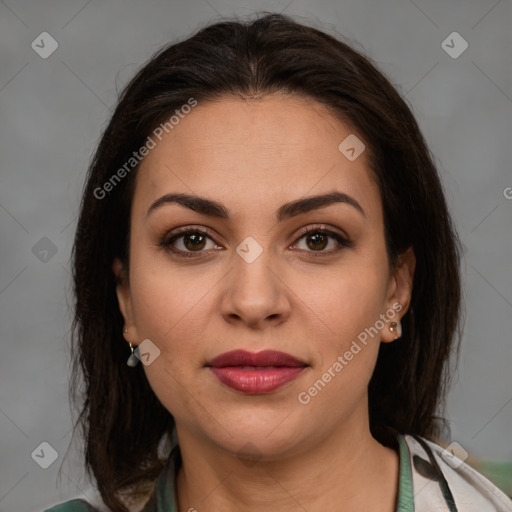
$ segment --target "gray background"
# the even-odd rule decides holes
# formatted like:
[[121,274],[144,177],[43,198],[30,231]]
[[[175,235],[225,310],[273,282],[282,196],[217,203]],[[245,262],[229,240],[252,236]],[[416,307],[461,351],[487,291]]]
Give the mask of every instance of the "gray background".
[[[464,279],[467,317],[458,379],[449,396],[448,415],[451,422],[451,437],[477,458],[512,461],[512,341],[512,249],[511,245],[512,195],[511,151],[512,119],[512,0],[443,1],[439,0],[332,0],[254,1],[192,0],[187,2],[70,0],[66,2],[9,0],[0,3],[0,342],[0,511],[39,511],[49,505],[74,496],[92,497],[76,447],[65,454],[71,440],[71,419],[67,396],[70,286],[69,258],[80,194],[88,161],[122,86],[160,45],[186,36],[199,27],[222,16],[242,15],[261,10],[281,11],[335,35],[340,35],[373,58],[409,101],[440,167],[449,203],[465,246]],[[58,452],[58,460],[47,469],[40,468],[30,455],[45,440]],[[470,44],[467,50],[454,60],[440,45],[455,30]],[[31,48],[31,43],[46,30],[60,46],[45,60]]]

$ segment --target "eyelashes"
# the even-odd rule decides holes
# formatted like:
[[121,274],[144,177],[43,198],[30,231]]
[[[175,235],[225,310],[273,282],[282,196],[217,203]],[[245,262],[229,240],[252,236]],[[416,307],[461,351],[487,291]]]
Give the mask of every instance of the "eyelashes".
[[[208,254],[211,254],[211,250],[222,250],[223,248],[215,244],[214,239],[214,233],[208,229],[196,227],[189,227],[185,228],[179,228],[165,235],[157,245],[163,248],[170,253],[178,257],[185,258],[201,258]],[[339,252],[343,249],[353,247],[353,242],[346,237],[337,232],[323,226],[314,226],[303,229],[290,247],[295,250],[298,243],[305,239],[307,245],[307,242],[313,240],[313,246],[321,245],[312,249],[297,249],[308,257],[314,257],[312,258],[331,256]],[[335,242],[335,247],[328,250],[324,250],[331,240]],[[205,250],[208,241],[212,242],[214,247]],[[178,241],[185,249],[181,249],[175,246]],[[194,247],[199,250],[189,250]],[[187,244],[192,244],[188,249]]]
[[188,240],[186,241],[192,240],[196,242],[202,239],[210,239],[212,242],[213,233],[208,230],[200,228],[178,228],[178,229],[165,236],[158,245],[179,257],[203,257],[205,251],[200,250],[198,251],[193,251],[177,249],[174,245],[177,240],[181,238]]

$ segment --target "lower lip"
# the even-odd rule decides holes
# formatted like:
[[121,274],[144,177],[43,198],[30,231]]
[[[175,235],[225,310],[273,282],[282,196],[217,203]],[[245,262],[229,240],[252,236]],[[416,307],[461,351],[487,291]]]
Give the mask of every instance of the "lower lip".
[[243,369],[239,367],[224,367],[220,368],[214,367],[209,367],[216,377],[224,384],[235,390],[249,394],[261,394],[270,392],[275,390],[298,377],[305,367],[280,367],[265,369]]

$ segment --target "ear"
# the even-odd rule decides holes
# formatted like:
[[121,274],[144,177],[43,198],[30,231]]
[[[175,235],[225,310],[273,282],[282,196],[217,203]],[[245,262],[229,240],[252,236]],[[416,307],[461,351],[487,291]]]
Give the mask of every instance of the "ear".
[[136,326],[134,320],[133,309],[127,269],[123,267],[123,265],[119,258],[116,257],[113,262],[112,269],[117,282],[116,291],[119,307],[125,323],[124,327],[127,331],[125,333],[123,329],[123,335],[126,341],[136,345],[134,342],[138,339]]
[[395,322],[400,323],[401,318],[403,317],[409,308],[412,294],[414,275],[416,263],[415,254],[411,245],[404,253],[400,254],[395,272],[391,277],[389,283],[386,304],[387,311],[393,311],[394,315],[385,315],[389,319],[381,333],[381,342],[392,342],[397,338],[399,333],[390,331],[390,323]]

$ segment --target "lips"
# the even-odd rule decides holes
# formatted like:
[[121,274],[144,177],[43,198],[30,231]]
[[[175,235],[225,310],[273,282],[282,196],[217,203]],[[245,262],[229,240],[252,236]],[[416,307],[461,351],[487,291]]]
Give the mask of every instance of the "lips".
[[304,362],[290,355],[283,352],[268,350],[254,353],[243,350],[237,350],[221,354],[205,364],[216,377],[225,385],[235,390],[250,394],[259,394],[271,392],[298,377],[308,365]]
[[205,364],[216,368],[229,367],[302,367],[307,366],[306,363],[284,352],[269,350],[265,350],[260,352],[254,353],[243,350],[235,350],[221,354]]

